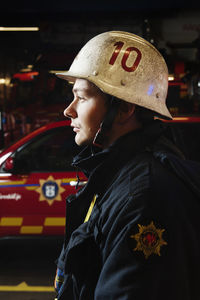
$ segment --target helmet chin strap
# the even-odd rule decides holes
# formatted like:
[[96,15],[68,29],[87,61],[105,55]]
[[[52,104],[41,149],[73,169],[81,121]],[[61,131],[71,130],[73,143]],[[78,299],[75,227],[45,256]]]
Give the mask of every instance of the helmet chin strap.
[[110,104],[109,105],[108,110],[106,114],[104,119],[100,125],[100,127],[95,136],[93,141],[93,145],[98,147],[103,148],[104,142],[105,141],[109,131],[112,128],[113,122],[118,111],[121,100],[120,100],[113,96],[111,96],[111,99],[109,99]]

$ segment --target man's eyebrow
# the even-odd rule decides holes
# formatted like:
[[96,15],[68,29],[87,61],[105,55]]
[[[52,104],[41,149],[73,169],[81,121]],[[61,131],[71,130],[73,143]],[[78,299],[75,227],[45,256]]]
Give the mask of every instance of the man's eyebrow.
[[78,92],[81,91],[79,92],[85,91],[83,92],[88,92],[88,89],[84,88],[73,88],[72,91],[74,92]]

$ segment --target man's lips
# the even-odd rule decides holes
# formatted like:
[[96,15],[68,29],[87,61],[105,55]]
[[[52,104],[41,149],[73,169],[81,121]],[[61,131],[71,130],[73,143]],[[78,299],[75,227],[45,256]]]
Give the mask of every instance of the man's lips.
[[71,123],[71,127],[72,127],[74,132],[79,132],[80,131],[80,127],[76,125],[72,124]]
[[77,133],[78,132],[80,131],[80,128],[76,127],[75,128],[74,126],[73,131]]

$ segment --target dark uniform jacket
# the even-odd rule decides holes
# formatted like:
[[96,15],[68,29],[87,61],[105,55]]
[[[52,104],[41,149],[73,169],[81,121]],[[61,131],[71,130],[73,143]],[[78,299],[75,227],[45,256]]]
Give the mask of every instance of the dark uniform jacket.
[[[70,196],[67,202],[66,230],[66,239],[64,247],[58,261],[58,266],[64,273],[64,281],[58,293],[58,299],[101,300],[195,300],[200,299],[200,198],[198,175],[193,178],[185,170],[181,159],[176,148],[163,135],[163,129],[160,123],[155,122],[145,130],[141,129],[130,133],[122,137],[109,148],[93,154],[86,148],[74,161],[74,165],[82,170],[88,177],[88,184],[78,192],[76,196]],[[97,195],[96,202],[88,221],[84,222],[86,213],[95,194]]]

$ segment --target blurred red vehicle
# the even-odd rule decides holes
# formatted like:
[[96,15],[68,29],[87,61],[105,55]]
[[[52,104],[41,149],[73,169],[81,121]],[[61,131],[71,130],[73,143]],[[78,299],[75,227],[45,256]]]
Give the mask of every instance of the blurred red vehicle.
[[[72,130],[69,126],[69,121],[59,121],[44,126],[34,131],[0,153],[0,237],[11,236],[40,235],[63,235],[65,226],[65,200],[68,195],[76,192],[76,173],[70,165],[73,157],[79,149],[75,144]],[[84,184],[85,179],[82,173],[78,173],[82,184]]]

